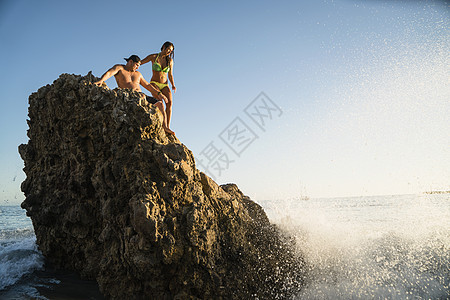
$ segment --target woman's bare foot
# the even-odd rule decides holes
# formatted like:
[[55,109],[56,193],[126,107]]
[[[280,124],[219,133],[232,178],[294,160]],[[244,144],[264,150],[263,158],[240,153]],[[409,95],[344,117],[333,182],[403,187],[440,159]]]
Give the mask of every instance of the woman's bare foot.
[[170,129],[166,127],[164,127],[165,132],[168,134],[175,135],[175,132]]

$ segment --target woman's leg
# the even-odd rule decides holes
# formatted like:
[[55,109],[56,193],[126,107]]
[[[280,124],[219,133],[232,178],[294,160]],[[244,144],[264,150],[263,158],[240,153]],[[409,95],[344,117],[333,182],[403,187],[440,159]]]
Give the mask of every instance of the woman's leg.
[[[153,97],[156,98],[158,97],[158,93],[154,91],[150,91]],[[158,86],[156,84],[152,83],[149,83],[158,91],[160,90]]]
[[168,103],[166,103],[166,119],[167,125],[170,129],[170,124],[172,112],[172,94],[168,86],[165,86],[161,91],[167,98],[168,99]]
[[163,123],[162,121],[163,128],[165,132],[171,134],[175,134],[167,125],[167,121],[165,115],[163,101],[158,101],[158,102],[154,104],[158,107],[162,114],[163,118]]
[[[163,103],[165,101],[158,101],[158,102],[154,104],[159,108],[163,116],[163,129],[164,129],[166,133],[173,134],[175,133],[169,128],[168,120],[167,119],[167,115],[165,111]],[[151,92],[152,96],[155,98],[159,97],[158,96],[158,94],[154,92]],[[158,91],[159,89],[160,88],[156,85],[152,83],[151,83]],[[166,97],[169,99],[167,96]],[[170,90],[169,91],[170,93]],[[166,105],[167,107],[167,104]]]

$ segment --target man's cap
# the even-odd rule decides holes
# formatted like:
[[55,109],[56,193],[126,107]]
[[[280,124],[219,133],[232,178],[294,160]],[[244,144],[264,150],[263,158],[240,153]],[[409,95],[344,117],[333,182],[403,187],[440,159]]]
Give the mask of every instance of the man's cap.
[[141,60],[137,55],[132,55],[128,58],[123,58],[128,62],[130,60],[131,60],[137,63],[138,62],[142,61]]

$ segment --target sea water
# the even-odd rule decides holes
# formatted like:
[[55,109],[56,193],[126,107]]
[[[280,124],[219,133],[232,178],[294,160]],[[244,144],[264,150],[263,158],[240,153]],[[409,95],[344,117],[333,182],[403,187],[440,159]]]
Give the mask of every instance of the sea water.
[[37,249],[35,236],[31,221],[19,206],[0,206],[0,299],[42,299],[36,288],[40,283],[36,282],[32,277],[33,272],[43,269],[44,263],[44,259],[41,253]]
[[[290,199],[259,201],[271,220],[296,238],[298,252],[305,257],[307,265],[306,285],[294,299],[449,299],[450,268],[450,194],[422,194],[420,195],[400,195],[344,198]],[[0,206],[0,299],[53,299],[41,293],[42,287],[50,289],[63,284],[65,280],[42,271],[44,263],[43,257],[35,245],[35,237],[30,219],[26,217],[24,210],[17,206]],[[88,299],[82,296],[74,297],[73,291],[83,289],[87,283],[80,281],[72,281],[72,289],[63,289],[60,293],[58,299],[64,299],[64,292],[67,299]],[[89,299],[98,299],[91,295]]]
[[449,287],[450,279],[450,194],[422,194],[420,195],[406,195],[316,199],[306,200],[297,200],[265,201],[261,203],[271,220],[296,237],[298,249],[306,259],[308,273],[305,287],[294,299],[450,299]]

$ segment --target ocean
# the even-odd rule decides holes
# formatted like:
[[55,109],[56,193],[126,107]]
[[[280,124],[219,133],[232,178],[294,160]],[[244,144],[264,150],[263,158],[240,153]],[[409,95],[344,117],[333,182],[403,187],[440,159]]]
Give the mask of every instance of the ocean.
[[[293,299],[450,299],[450,194],[419,194],[340,198],[285,199],[258,202],[264,209],[271,220],[296,238],[299,252],[305,257],[307,264],[307,276],[305,288]],[[0,299],[102,299],[95,282],[83,280],[73,273],[44,269],[44,260],[35,243],[35,238],[31,221],[19,206],[0,206]]]
[[16,206],[0,206],[0,300],[13,300],[48,299],[69,300],[103,299],[95,281],[82,280],[78,275],[72,272],[60,271],[54,270],[49,267],[44,268],[44,257],[37,248],[36,241],[31,219],[26,216],[26,212],[18,205]]

